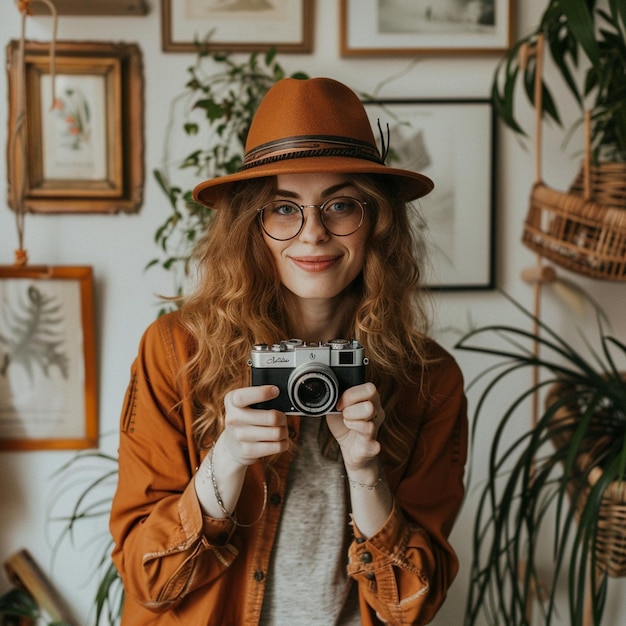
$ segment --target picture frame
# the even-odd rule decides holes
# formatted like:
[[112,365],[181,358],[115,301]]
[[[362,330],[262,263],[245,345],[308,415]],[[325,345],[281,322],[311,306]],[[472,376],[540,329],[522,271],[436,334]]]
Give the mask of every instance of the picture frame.
[[[197,52],[199,42],[207,50],[230,52],[242,52],[267,51],[272,48],[281,53],[311,53],[313,48],[313,22],[314,0],[276,0],[261,2],[248,0],[248,2],[237,1],[225,2],[217,0],[187,0],[183,2],[172,0],[161,0],[162,48],[164,52]],[[249,9],[241,8],[248,3]]]
[[[413,0],[396,0],[382,3],[377,0],[340,0],[340,52],[342,56],[442,54],[469,54],[502,53],[511,46],[513,31],[513,0],[488,0],[480,3],[470,0],[417,2]],[[463,2],[465,7],[458,6]]]
[[427,267],[422,268],[424,287],[435,290],[489,290],[495,287],[494,239],[495,227],[495,118],[491,101],[487,99],[395,100],[364,101],[365,108],[373,128],[380,127],[389,148],[386,164],[423,173],[434,181],[435,187],[428,195],[414,202],[416,210],[412,215],[412,227],[422,234],[426,251]]
[[[49,43],[25,41],[23,67],[19,58],[19,41],[13,40],[7,46],[9,94],[9,142],[7,148],[9,203],[12,209],[36,213],[130,213],[138,211],[143,201],[144,174],[143,153],[143,65],[141,52],[137,44],[57,41],[55,50],[54,81],[51,71]],[[20,122],[20,102],[24,102],[25,123]]]
[[98,447],[98,410],[92,268],[88,266],[0,266],[0,450],[83,449]]

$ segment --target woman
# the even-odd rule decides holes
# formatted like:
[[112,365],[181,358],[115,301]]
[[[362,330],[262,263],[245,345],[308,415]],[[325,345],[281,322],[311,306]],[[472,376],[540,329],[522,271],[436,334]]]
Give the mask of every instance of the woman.
[[[462,500],[467,428],[462,376],[452,358],[425,334],[424,314],[415,301],[419,279],[406,203],[430,192],[433,183],[424,175],[383,165],[364,108],[355,93],[333,79],[281,80],[270,90],[259,107],[249,133],[241,172],[201,183],[193,192],[197,201],[217,209],[214,222],[198,248],[199,283],[177,312],[161,318],[146,330],[133,369],[121,421],[118,488],[112,508],[113,557],[126,589],[123,624],[290,625],[425,624],[435,616],[457,571],[457,559],[447,539]],[[361,342],[368,363],[351,366],[364,377],[345,387],[327,416],[315,417],[284,409],[288,383],[268,371],[270,383],[251,385],[249,364],[253,346],[276,344],[293,336],[313,345],[311,355],[339,337]],[[268,349],[274,363],[288,355]],[[353,355],[355,343],[341,348]]]

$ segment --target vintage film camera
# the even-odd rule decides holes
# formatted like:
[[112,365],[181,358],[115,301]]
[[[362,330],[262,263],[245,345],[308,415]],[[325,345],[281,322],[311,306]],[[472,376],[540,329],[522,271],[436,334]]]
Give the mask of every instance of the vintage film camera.
[[280,395],[274,400],[257,404],[254,408],[275,408],[287,414],[313,416],[322,416],[334,411],[339,397],[348,388],[365,382],[365,367],[368,361],[364,354],[363,346],[357,341],[338,339],[325,343],[308,344],[298,339],[284,340],[270,347],[266,344],[258,344],[253,347],[250,360],[252,385],[256,386],[269,384],[276,385],[280,390]]

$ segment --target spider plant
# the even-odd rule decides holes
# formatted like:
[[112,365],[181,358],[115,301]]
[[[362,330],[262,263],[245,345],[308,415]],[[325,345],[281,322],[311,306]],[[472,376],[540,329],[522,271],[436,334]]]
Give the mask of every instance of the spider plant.
[[[455,348],[489,356],[493,360],[469,386],[481,384],[474,416],[474,433],[485,413],[492,414],[495,402],[507,397],[494,431],[488,459],[488,476],[481,487],[473,530],[473,554],[465,626],[488,624],[529,625],[534,612],[541,612],[540,624],[550,626],[557,613],[565,614],[557,593],[566,584],[570,625],[582,626],[585,613],[595,626],[601,625],[611,567],[605,550],[606,508],[614,494],[626,505],[626,489],[622,482],[626,476],[626,386],[621,368],[626,364],[626,344],[605,332],[605,323],[599,313],[597,345],[585,339],[585,350],[579,351],[520,304],[506,296],[538,330],[532,332],[513,325],[490,325],[467,332]],[[548,390],[545,406],[532,424],[528,405],[538,394],[543,395]],[[624,550],[626,529],[615,527],[619,549]],[[545,575],[546,544],[551,549],[550,572]],[[626,554],[620,557],[622,568],[626,563]],[[526,377],[525,370],[541,375]]]
[[[118,458],[100,451],[87,450],[79,452],[53,474],[56,483],[52,493],[47,522],[51,532],[55,534],[53,546],[53,563],[67,548],[82,551],[89,550],[89,561],[93,563],[91,575],[99,580],[94,603],[93,625],[106,624],[112,626],[119,623],[123,604],[123,589],[121,580],[110,556],[113,545],[108,529],[111,501],[117,481]],[[77,536],[83,537],[85,525],[91,525],[93,532],[85,544],[76,544]],[[68,496],[73,502],[69,513],[59,512],[59,508],[64,507]],[[77,533],[79,526],[82,532]]]
[[[626,56],[626,4],[621,0],[549,0],[536,28],[513,45],[497,66],[492,86],[492,97],[497,113],[506,125],[521,135],[525,134],[514,108],[519,83],[530,102],[535,107],[535,88],[536,58],[530,58],[524,67],[519,51],[528,44],[532,44],[539,34],[543,34],[548,52],[556,71],[581,109],[592,107],[592,156],[594,160],[626,161],[626,74],[623,69]],[[542,82],[543,115],[562,125],[558,104],[550,88],[554,83],[544,75]]]

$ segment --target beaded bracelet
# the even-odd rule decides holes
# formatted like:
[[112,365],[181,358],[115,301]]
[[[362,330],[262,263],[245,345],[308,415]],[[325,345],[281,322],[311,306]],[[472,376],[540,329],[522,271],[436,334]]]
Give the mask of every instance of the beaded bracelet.
[[206,470],[207,477],[210,477],[213,488],[215,498],[221,511],[235,526],[243,528],[248,528],[257,524],[260,520],[265,512],[267,503],[268,491],[267,482],[263,479],[263,487],[264,493],[262,509],[257,519],[253,522],[249,524],[243,524],[237,521],[236,517],[227,510],[220,493],[218,487],[214,472],[213,457],[214,457],[215,443],[209,452]]

